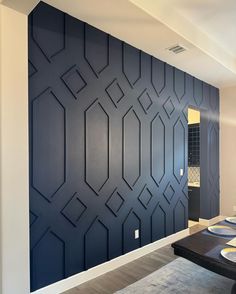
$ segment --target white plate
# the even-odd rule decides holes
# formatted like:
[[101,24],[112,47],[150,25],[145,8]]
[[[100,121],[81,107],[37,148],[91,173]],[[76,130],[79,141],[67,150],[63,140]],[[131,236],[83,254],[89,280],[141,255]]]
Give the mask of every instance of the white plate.
[[236,217],[227,217],[225,220],[230,223],[235,224],[236,224]]
[[221,255],[228,260],[232,262],[236,263],[236,248],[225,248],[221,250]]
[[212,226],[208,227],[208,231],[209,231],[214,234],[216,235],[225,236],[236,236],[236,230],[230,227],[221,225],[214,225],[216,226]]

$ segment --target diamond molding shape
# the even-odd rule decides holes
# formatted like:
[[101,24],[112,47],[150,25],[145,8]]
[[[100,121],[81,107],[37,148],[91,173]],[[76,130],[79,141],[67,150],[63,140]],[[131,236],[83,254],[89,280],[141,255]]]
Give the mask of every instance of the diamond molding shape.
[[170,183],[171,182],[169,182],[166,187],[163,194],[164,196],[168,202],[169,203],[171,203],[172,198],[174,197],[175,191],[173,187]]
[[[50,202],[59,189],[64,185],[66,179],[65,170],[65,131],[66,133],[65,108],[50,88],[48,88],[32,100],[32,131],[35,139],[32,142],[32,154],[34,161],[34,171],[32,174],[32,187],[48,201]],[[48,138],[54,138],[54,140],[48,140]],[[45,128],[46,125],[51,127]],[[44,112],[46,108],[48,112]],[[60,146],[60,148],[56,147]]]
[[72,94],[75,99],[78,99],[79,95],[79,94],[87,85],[86,81],[84,79],[80,73],[76,65],[73,66],[61,76],[61,79],[66,86]]
[[61,214],[75,227],[76,227],[80,219],[84,213],[86,211],[87,207],[79,198],[77,193],[75,193],[69,201],[61,211]]
[[123,99],[125,95],[118,82],[117,79],[114,79],[105,90],[107,93],[112,102],[117,109],[117,104]]
[[117,187],[112,193],[110,197],[108,199],[106,203],[105,203],[106,205],[113,214],[117,217],[120,212],[125,201],[123,197],[121,195],[117,190]]
[[153,196],[151,192],[147,187],[147,185],[145,185],[141,191],[138,197],[138,199],[144,208],[147,209]]
[[146,114],[147,114],[149,110],[153,103],[153,102],[148,92],[147,93],[147,89],[145,89],[138,98],[138,100],[142,108],[145,113]]
[[170,97],[165,101],[165,104],[164,102],[163,107],[168,117],[168,118],[172,118],[171,117],[175,110],[175,107]]

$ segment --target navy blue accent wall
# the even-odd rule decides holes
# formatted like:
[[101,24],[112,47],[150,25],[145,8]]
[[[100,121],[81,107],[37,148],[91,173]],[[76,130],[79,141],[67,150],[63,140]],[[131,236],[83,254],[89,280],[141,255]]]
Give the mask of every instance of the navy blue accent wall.
[[[202,134],[201,150],[205,150],[202,182],[201,217],[210,218],[219,214],[219,128],[217,119],[219,111],[219,93],[217,89],[95,28],[41,2],[29,16],[29,112],[30,144],[30,239],[31,261],[31,287],[32,291],[80,272],[181,230],[187,227],[188,212],[187,173],[188,154],[187,145],[188,128],[187,121],[187,109],[189,105],[200,108],[205,114],[203,124],[205,128]],[[140,229],[140,239],[134,239],[134,233],[136,229]],[[184,168],[184,176],[180,176],[180,168]]]

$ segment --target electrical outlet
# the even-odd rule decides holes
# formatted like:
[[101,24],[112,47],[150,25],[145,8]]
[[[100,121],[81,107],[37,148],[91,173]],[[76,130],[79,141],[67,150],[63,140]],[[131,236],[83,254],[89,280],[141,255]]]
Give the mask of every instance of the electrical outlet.
[[135,232],[135,239],[138,239],[139,237],[139,229],[136,229]]
[[233,206],[233,211],[236,212],[236,206]]
[[184,172],[184,171],[181,167],[180,172],[180,176],[183,176]]

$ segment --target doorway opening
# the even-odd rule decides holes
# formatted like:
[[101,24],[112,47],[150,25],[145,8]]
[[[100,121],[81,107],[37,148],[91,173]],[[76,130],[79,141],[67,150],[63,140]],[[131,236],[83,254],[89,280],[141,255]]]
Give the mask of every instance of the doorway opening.
[[189,219],[188,226],[191,227],[198,224],[200,215],[200,156],[200,122],[201,124],[200,118],[201,114],[200,111],[192,108],[188,108],[188,186],[189,208]]

